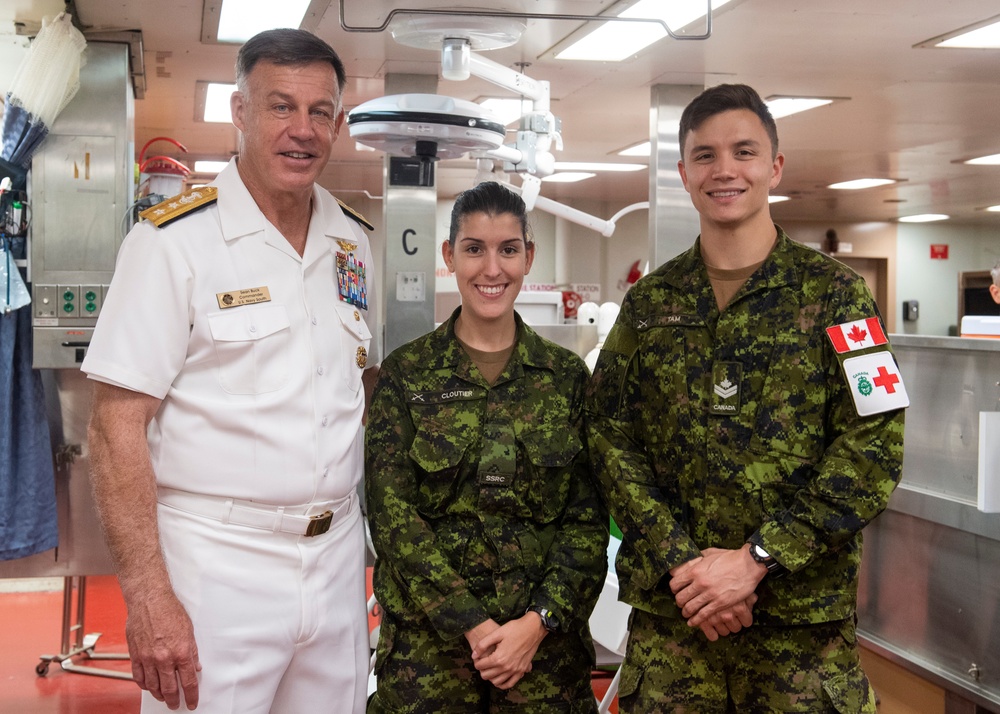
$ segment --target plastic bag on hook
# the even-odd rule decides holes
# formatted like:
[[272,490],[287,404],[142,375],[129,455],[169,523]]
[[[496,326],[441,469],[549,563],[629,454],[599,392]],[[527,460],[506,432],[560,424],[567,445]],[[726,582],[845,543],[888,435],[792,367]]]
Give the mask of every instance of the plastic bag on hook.
[[9,237],[3,236],[0,242],[0,314],[7,314],[30,303],[31,299],[30,295],[13,258]]

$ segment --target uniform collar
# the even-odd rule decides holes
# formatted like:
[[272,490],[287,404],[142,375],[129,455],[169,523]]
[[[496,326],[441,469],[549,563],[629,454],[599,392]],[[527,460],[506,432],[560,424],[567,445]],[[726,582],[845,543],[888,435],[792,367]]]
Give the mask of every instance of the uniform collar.
[[[235,157],[218,175],[212,185],[218,188],[218,206],[223,237],[227,242],[243,236],[258,232],[266,232],[270,224],[256,205],[255,201],[240,177]],[[306,266],[328,252],[335,251],[338,238],[358,246],[359,241],[352,225],[332,196],[318,185],[313,185],[312,213],[306,247],[302,260]],[[272,226],[275,237],[288,244]]]
[[[777,241],[774,248],[761,266],[748,281],[745,291],[752,291],[766,287],[773,288],[798,285],[801,281],[800,269],[796,261],[793,243],[781,227],[774,223],[777,233]],[[699,293],[708,283],[707,273],[700,249],[700,235],[692,247],[668,263],[671,269],[662,271],[663,278],[670,284],[683,291],[693,294]]]
[[[454,311],[448,320],[431,333],[431,357],[428,366],[432,369],[447,369],[458,370],[464,362],[471,366],[471,361],[455,335],[454,324],[462,309],[460,305]],[[544,369],[555,370],[553,355],[547,348],[544,339],[526,324],[515,310],[515,319],[518,338],[512,358],[511,370],[517,365],[521,365]]]

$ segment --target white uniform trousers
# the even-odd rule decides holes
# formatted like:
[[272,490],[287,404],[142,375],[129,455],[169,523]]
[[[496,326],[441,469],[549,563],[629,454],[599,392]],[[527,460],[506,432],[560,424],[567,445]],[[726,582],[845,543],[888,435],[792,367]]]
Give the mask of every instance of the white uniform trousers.
[[[160,504],[158,508],[162,548],[174,588],[192,620],[202,669],[200,677],[198,714],[299,714],[316,709],[347,714],[363,714],[366,702],[369,652],[365,583],[365,540],[361,513],[356,496],[352,496],[350,510],[323,535],[307,537],[222,523]],[[143,691],[141,712],[145,714],[168,712],[167,706]]]

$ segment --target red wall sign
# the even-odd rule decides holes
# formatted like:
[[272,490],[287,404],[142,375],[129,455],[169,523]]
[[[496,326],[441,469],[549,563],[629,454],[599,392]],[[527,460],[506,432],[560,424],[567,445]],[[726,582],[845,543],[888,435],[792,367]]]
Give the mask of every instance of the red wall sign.
[[948,259],[948,244],[930,244],[930,258],[944,260]]

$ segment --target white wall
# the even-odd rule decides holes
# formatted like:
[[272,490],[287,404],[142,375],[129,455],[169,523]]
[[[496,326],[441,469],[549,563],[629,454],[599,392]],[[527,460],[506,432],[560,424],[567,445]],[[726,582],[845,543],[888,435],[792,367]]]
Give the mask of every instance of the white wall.
[[[944,336],[949,334],[949,327],[956,326],[958,309],[958,273],[966,271],[990,270],[1000,257],[1000,227],[955,226],[944,223],[928,224],[899,224],[897,244],[897,310],[901,313],[903,300],[917,299],[920,305],[919,316],[917,323],[902,323],[900,316],[898,324],[906,325],[906,333]],[[948,244],[948,260],[930,259],[931,244]]]

